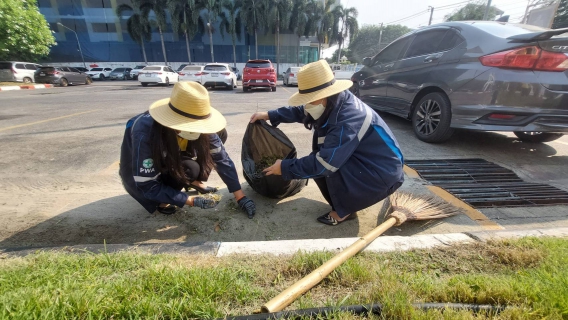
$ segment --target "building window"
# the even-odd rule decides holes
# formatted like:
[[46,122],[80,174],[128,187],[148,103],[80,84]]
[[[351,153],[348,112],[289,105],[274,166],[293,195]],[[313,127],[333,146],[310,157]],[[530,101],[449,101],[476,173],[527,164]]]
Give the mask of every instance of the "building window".
[[109,32],[114,33],[116,32],[116,25],[113,23],[110,24],[106,23],[92,23],[92,28],[93,32],[100,33],[105,33]]

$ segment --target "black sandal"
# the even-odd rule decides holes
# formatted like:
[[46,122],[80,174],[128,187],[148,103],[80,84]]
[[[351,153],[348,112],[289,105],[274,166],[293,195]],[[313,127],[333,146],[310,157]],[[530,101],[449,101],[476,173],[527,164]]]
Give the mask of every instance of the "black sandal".
[[195,189],[198,193],[203,194],[205,194],[214,193],[218,191],[218,188],[214,187],[210,187],[202,188],[198,186],[192,185],[191,184],[184,189],[187,191],[189,191],[190,187],[191,189]]
[[324,224],[332,226],[335,226],[343,222],[357,218],[357,213],[350,214],[347,218],[341,221],[339,221],[334,218],[330,216],[331,211],[317,218],[317,221]]
[[168,215],[174,214],[176,212],[177,208],[175,205],[168,205],[165,207],[159,207],[158,205],[157,211],[163,214]]

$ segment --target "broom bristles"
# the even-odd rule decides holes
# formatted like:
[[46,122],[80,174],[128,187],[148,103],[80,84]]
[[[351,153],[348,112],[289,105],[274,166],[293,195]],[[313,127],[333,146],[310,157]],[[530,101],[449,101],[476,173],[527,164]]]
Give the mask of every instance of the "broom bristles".
[[[439,219],[461,214],[462,210],[450,204],[438,197],[427,195],[416,195],[405,192],[395,192],[389,197],[394,212],[390,215],[398,219],[398,224],[404,223],[400,220],[422,220]],[[401,217],[401,213],[406,217]]]

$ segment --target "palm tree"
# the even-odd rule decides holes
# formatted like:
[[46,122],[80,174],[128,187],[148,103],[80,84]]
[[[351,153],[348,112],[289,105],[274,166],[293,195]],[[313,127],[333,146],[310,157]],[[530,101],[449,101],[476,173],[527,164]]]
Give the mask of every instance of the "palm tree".
[[325,1],[325,4],[320,1],[316,0],[311,0],[309,4],[310,10],[309,8],[310,17],[309,21],[313,24],[313,29],[317,38],[318,42],[318,55],[321,59],[322,44],[325,40],[330,38],[332,27],[333,27],[334,17],[331,7],[335,5],[335,0],[329,0]]
[[309,14],[308,10],[309,8],[307,0],[293,0],[293,5],[291,13],[290,18],[289,30],[293,32],[298,36],[298,40],[297,55],[296,60],[297,66],[299,66],[299,62],[300,40],[301,36],[307,36],[310,34],[311,30],[308,28]]
[[349,39],[350,36],[354,36],[359,30],[357,19],[358,13],[357,9],[353,7],[349,8],[345,8],[341,5],[339,5],[333,9],[335,19],[333,29],[335,39],[338,44],[339,48],[338,47],[337,63],[341,62],[340,61],[341,55],[341,48],[345,41]]
[[142,5],[141,9],[143,16],[146,21],[149,21],[149,16],[151,12],[154,12],[155,19],[150,21],[155,27],[157,27],[159,32],[161,41],[165,64],[167,65],[167,59],[165,45],[164,41],[163,32],[167,28],[166,7],[167,3],[166,0],[145,0]]
[[268,6],[266,14],[267,15],[270,29],[274,32],[276,32],[277,44],[277,52],[276,56],[277,68],[277,75],[281,74],[279,73],[280,56],[280,29],[284,29],[288,26],[289,14],[290,10],[292,6],[291,0],[270,0],[269,6]]
[[131,38],[141,46],[145,63],[148,64],[148,62],[145,50],[144,41],[149,42],[151,39],[151,29],[149,24],[144,18],[142,14],[141,7],[141,0],[132,0],[132,6],[125,4],[121,4],[116,8],[116,12],[117,16],[122,17],[123,14],[128,11],[132,11],[134,13],[127,19],[127,30]]
[[213,41],[212,35],[214,32],[214,25],[217,21],[221,10],[221,1],[217,0],[200,0],[199,3],[199,10],[203,11],[205,23],[206,23],[208,28],[210,41],[211,61],[215,62],[214,56]]
[[265,12],[266,8],[265,4],[266,0],[243,0],[242,5],[240,12],[241,19],[246,28],[249,35],[254,33],[255,41],[255,59],[258,59],[258,47],[257,34],[258,30],[264,27],[266,20],[266,16]]
[[226,11],[220,13],[221,21],[221,27],[220,31],[222,36],[224,37],[224,33],[226,32],[231,35],[232,42],[233,48],[233,54],[234,66],[236,69],[236,40],[241,40],[241,21],[239,12],[241,8],[242,4],[241,0],[224,0],[221,5]]
[[188,57],[188,62],[191,63],[190,42],[199,30],[203,23],[199,15],[199,11],[197,8],[196,0],[167,0],[167,8],[171,14],[172,26],[173,31],[178,34],[183,32],[185,36],[187,53]]

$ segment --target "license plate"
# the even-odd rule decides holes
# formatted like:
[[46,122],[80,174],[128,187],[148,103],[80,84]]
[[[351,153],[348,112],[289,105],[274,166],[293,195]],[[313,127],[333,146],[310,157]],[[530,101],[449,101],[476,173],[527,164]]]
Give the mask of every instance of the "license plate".
[[262,80],[256,80],[257,83],[261,83],[264,81]]
[[212,73],[211,76],[214,77],[218,77],[218,74],[216,73]]
[[153,75],[151,74],[146,74],[145,76],[147,77],[151,77]]
[[40,76],[45,76],[45,73],[40,73]]

